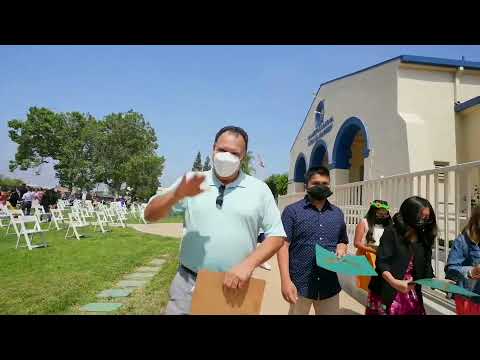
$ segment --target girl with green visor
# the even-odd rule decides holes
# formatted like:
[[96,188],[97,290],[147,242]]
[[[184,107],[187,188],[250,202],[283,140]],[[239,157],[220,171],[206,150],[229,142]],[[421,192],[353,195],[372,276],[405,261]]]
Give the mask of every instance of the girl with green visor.
[[[388,202],[381,200],[374,200],[370,205],[370,207],[366,215],[358,225],[356,226],[354,240],[354,245],[357,249],[357,255],[366,256],[371,265],[374,267],[376,258],[376,250],[378,246],[385,227],[389,226],[393,223],[389,212],[390,208]],[[357,286],[362,289],[368,292],[368,286],[371,278],[367,276],[359,276],[357,279]]]

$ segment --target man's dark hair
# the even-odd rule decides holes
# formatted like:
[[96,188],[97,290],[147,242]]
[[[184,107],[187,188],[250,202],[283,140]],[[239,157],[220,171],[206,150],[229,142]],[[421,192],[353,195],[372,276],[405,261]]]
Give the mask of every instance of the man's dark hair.
[[305,184],[308,184],[309,180],[315,175],[328,176],[326,177],[330,178],[330,173],[328,168],[324,166],[318,166],[314,167],[310,167],[305,176]]
[[230,132],[242,136],[246,144],[245,149],[246,151],[248,148],[248,134],[242,128],[234,126],[226,126],[219,130],[216,135],[214,143],[216,143],[221,135],[226,132]]

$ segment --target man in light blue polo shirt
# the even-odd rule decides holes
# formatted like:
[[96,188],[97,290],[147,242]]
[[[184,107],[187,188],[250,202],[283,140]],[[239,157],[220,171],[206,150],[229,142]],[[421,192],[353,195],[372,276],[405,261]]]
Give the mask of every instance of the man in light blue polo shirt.
[[[224,286],[228,288],[243,288],[250,278],[255,268],[273,256],[282,246],[286,237],[278,208],[269,187],[263,182],[242,172],[239,167],[247,152],[248,136],[244,130],[238,127],[228,126],[220,130],[216,135],[213,148],[213,169],[205,172],[187,174],[173,184],[166,193],[152,197],[144,213],[146,221],[156,221],[168,215],[174,206],[178,210],[184,210],[186,231],[182,243],[180,258],[180,266],[170,288],[170,298],[165,314],[190,314],[192,296],[198,271],[203,269],[226,272]],[[257,239],[261,228],[267,238],[257,248]]]

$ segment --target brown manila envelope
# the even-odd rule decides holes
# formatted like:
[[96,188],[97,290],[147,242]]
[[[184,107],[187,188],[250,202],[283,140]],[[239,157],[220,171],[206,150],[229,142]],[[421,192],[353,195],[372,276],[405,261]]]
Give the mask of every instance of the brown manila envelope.
[[192,300],[191,315],[260,315],[261,307],[266,282],[263,280],[251,278],[246,286],[242,289],[230,289],[224,288],[223,284],[225,276],[225,272],[212,272],[205,270],[200,270],[198,274]]

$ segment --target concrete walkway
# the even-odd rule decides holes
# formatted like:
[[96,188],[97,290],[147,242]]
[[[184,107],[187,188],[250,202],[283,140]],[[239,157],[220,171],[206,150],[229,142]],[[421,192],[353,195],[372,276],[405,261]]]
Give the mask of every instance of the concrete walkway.
[[[283,315],[288,314],[289,304],[283,298],[281,294],[281,285],[279,272],[276,255],[269,261],[273,269],[269,271],[258,267],[254,272],[253,277],[266,280],[266,287],[263,301],[261,315]],[[127,225],[138,231],[153,234],[181,238],[183,231],[183,226],[179,223],[157,223],[155,224],[131,224]],[[365,307],[350,296],[344,290],[340,294],[340,314],[345,315],[362,315],[365,311]],[[312,308],[310,314],[314,314],[313,307]]]
[[166,236],[172,237],[181,238],[183,233],[183,224],[179,223],[155,223],[153,224],[128,224],[128,228],[129,227],[133,228],[138,231],[150,234]]
[[[276,254],[269,262],[272,266],[272,270],[266,270],[262,268],[257,268],[254,272],[253,277],[266,280],[266,287],[263,301],[261,315],[283,315],[288,314],[289,309],[289,305],[283,298],[281,292],[281,284]],[[350,296],[345,291],[341,291],[340,296],[340,315],[363,315],[365,312],[365,307]],[[309,314],[314,315],[313,306]]]

